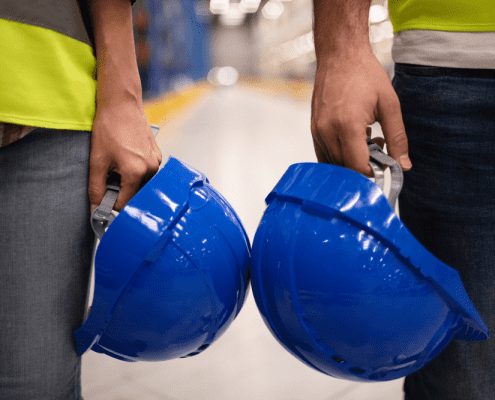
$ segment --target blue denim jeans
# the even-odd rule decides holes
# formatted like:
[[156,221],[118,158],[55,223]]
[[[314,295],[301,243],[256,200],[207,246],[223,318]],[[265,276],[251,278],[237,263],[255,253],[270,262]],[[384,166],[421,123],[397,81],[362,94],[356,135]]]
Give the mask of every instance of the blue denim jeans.
[[[401,219],[418,240],[437,257],[458,271],[471,299],[493,335],[495,334],[495,70],[475,70],[442,68],[403,64],[397,64],[393,84],[400,100],[413,168],[404,174],[404,185],[399,202]],[[405,400],[493,400],[495,396],[495,337],[482,342],[468,342],[453,340],[441,354],[422,369],[405,378]]]
[[81,326],[88,285],[93,237],[89,222],[90,207],[87,192],[89,166],[90,132],[36,129],[25,137],[0,149],[0,399],[17,400],[82,400],[80,384],[81,359],[76,354],[73,332]]

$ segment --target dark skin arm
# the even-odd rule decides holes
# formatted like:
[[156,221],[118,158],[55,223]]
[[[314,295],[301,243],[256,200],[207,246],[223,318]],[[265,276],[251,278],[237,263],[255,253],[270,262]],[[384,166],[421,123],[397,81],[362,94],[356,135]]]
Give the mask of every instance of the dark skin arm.
[[90,172],[88,192],[92,210],[99,205],[105,193],[107,177],[112,170],[121,176],[121,190],[114,208],[120,210],[158,170],[162,157],[144,113],[142,102],[142,90],[137,65],[133,34],[131,4],[129,0],[87,0],[93,28],[97,62],[97,87],[96,110],[91,141]]
[[317,66],[312,104],[312,114],[311,127],[316,154],[319,162],[329,163],[346,167],[372,177],[372,170],[368,164],[369,158],[366,139],[370,132],[368,126],[378,121],[382,128],[389,155],[398,160],[403,170],[407,171],[412,166],[408,156],[408,146],[399,101],[386,72],[373,53],[369,41],[368,20],[371,0],[313,0],[314,8],[314,35]]

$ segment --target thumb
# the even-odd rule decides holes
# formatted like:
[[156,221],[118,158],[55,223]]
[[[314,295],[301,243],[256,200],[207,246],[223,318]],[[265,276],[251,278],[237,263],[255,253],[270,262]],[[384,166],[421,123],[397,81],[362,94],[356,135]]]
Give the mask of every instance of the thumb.
[[90,168],[88,188],[88,194],[91,207],[91,213],[100,205],[103,198],[105,194],[106,189],[106,185],[108,174],[106,168],[99,168],[91,166]]
[[410,170],[412,168],[412,164],[409,158],[408,149],[408,141],[403,121],[398,99],[391,105],[380,109],[380,123],[387,146],[387,151],[390,156],[399,162],[399,164],[404,171]]

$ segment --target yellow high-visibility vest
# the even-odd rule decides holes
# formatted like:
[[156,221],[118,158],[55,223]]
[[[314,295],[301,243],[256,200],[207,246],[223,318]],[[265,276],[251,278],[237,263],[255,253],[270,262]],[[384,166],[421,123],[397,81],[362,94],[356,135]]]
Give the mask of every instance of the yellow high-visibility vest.
[[83,0],[65,0],[61,1],[45,0],[30,1],[4,0],[0,4],[0,122],[46,128],[80,130],[92,130],[96,104],[96,79],[95,75],[96,63],[93,46],[93,36],[87,2]]
[[15,21],[0,19],[0,121],[23,125],[58,129],[91,130],[95,113],[96,85],[94,74],[96,62],[91,45],[65,35],[54,30]]
[[390,19],[393,25],[395,33],[405,30],[434,30],[464,32],[480,32],[495,31],[495,4],[494,0],[388,0],[389,7]]

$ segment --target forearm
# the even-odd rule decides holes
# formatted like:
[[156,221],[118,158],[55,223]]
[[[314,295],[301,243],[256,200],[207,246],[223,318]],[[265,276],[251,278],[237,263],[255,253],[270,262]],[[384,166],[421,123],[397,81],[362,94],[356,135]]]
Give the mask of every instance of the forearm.
[[139,103],[142,101],[142,92],[135,52],[132,19],[132,8],[130,0],[87,0],[92,22],[97,62],[97,108],[110,102],[129,101],[135,101]]
[[135,52],[132,19],[131,0],[83,0],[87,2],[93,30],[97,62],[97,79],[96,114],[93,123],[91,142],[90,170],[88,192],[92,210],[100,204],[105,192],[108,175],[112,171],[120,175],[120,183],[121,189],[114,208],[119,211],[157,171],[161,160],[161,152],[153,136],[142,105],[142,92]]
[[369,126],[378,121],[383,131],[389,155],[399,161],[404,171],[412,168],[408,156],[407,139],[400,109],[400,103],[387,74],[373,53],[370,45],[368,23],[371,0],[314,0],[314,31],[317,62],[312,107],[311,129],[318,161],[340,165],[372,177],[372,171],[369,165],[369,152],[366,138],[371,132]]
[[370,48],[368,23],[371,0],[313,0],[314,8],[314,35],[316,56],[319,61],[330,58],[337,53],[353,52],[365,48]]

